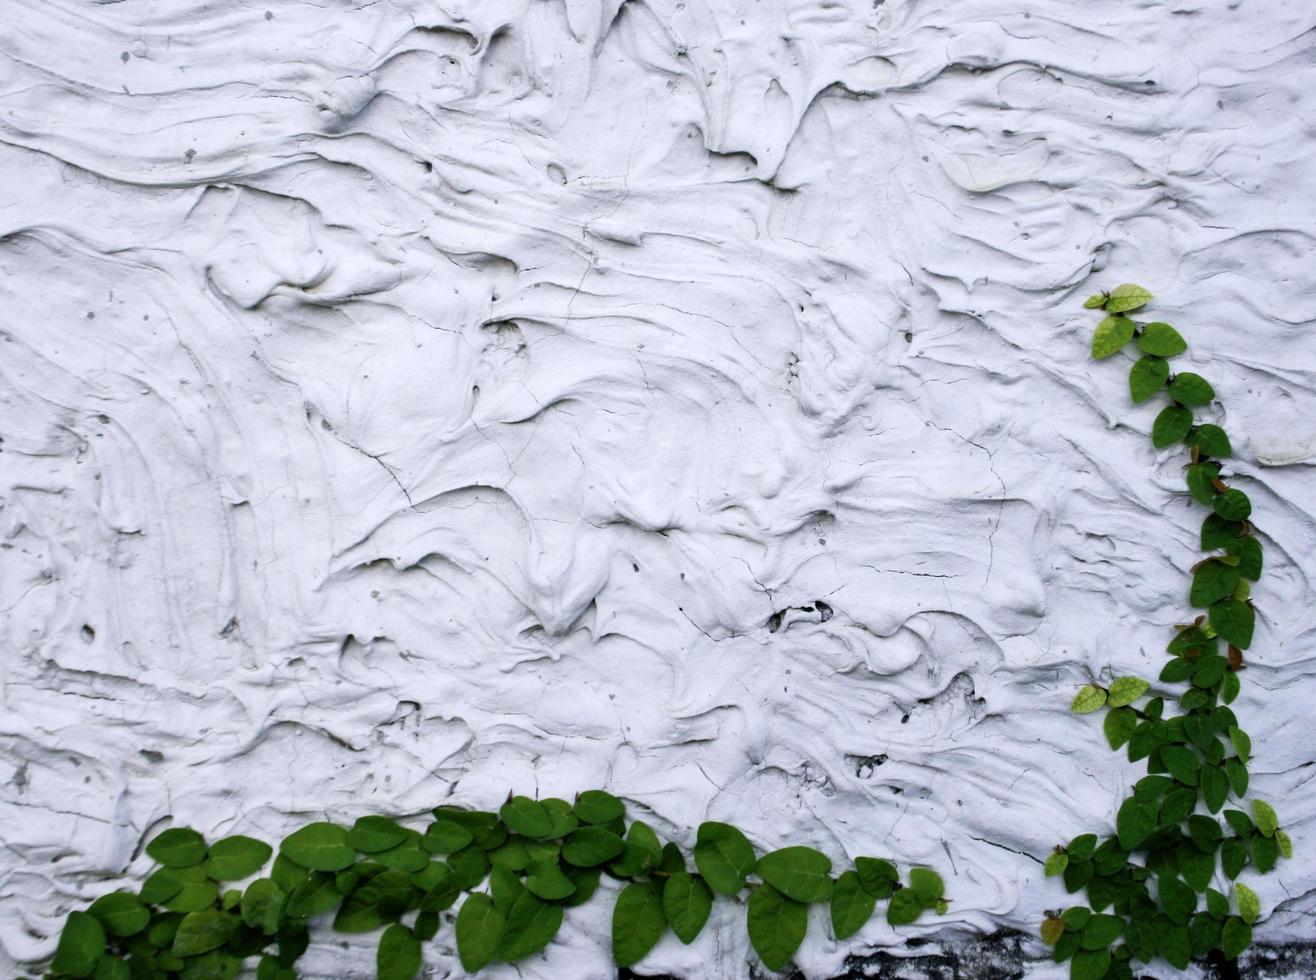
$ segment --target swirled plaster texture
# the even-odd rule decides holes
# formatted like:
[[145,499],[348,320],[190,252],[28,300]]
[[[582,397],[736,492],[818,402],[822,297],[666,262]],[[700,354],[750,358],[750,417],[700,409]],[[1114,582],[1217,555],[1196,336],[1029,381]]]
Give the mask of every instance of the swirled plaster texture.
[[[1256,596],[1262,617],[1238,712],[1258,740],[1254,789],[1278,803],[1300,855],[1255,884],[1268,910],[1260,940],[1311,941],[1316,862],[1311,725],[1316,558],[1316,343],[1313,10],[1292,2],[708,2],[704,0],[404,0],[373,2],[4,1],[0,11],[0,607],[2,626],[0,964],[47,955],[64,912],[143,868],[142,837],[168,819],[208,831],[280,835],[305,819],[499,802],[510,789],[560,795],[606,785],[670,837],[707,818],[736,820],[765,848],[791,842],[933,865],[946,876],[952,912],[897,934],[879,919],[842,946],[816,921],[798,961],[810,978],[839,972],[846,953],[1035,924],[1065,897],[1039,863],[1061,838],[1110,827],[1117,798],[1136,776],[1066,704],[1089,678],[1158,671],[1170,624],[1182,620],[1198,512],[1181,494],[1180,453],[1154,454],[1146,437],[1154,411],[1128,405],[1120,365],[1089,363],[1084,294],[1129,278],[1150,285],[1218,390],[1271,563]],[[692,948],[666,939],[645,965],[691,978],[747,974],[742,912],[724,905]],[[521,977],[609,977],[606,903],[573,912],[561,937]],[[372,942],[316,945],[305,961],[312,976],[370,976]],[[447,927],[426,953],[439,977],[455,968]]]

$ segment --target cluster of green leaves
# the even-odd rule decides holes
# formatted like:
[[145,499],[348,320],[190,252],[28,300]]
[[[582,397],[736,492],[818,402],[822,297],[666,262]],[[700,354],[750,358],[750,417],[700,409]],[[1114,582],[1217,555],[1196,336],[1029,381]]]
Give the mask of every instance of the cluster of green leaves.
[[[382,816],[363,816],[349,828],[327,822],[309,823],[282,841],[276,856],[271,846],[249,837],[228,837],[210,844],[195,830],[174,827],[151,840],[146,851],[159,865],[136,892],[116,891],[69,915],[48,976],[118,980],[231,980],[258,956],[257,980],[293,980],[296,962],[307,947],[309,922],[332,915],[332,930],[349,935],[383,930],[377,953],[378,980],[411,980],[421,969],[423,943],[438,934],[442,915],[462,901],[451,921],[463,970],[472,974],[496,961],[516,962],[538,953],[554,938],[568,909],[590,900],[604,875],[621,882],[612,917],[613,956],[619,966],[632,966],[645,957],[670,928],[680,942],[691,943],[705,927],[716,895],[745,900],[749,939],[764,965],[773,971],[786,967],[806,935],[810,903],[829,903],[833,931],[839,940],[857,933],[884,899],[891,925],[911,924],[925,911],[946,912],[942,879],[930,869],[914,868],[903,886],[894,863],[861,856],[852,868],[833,878],[831,859],[813,848],[792,846],[759,855],[742,831],[726,823],[706,822],[698,828],[691,869],[682,850],[639,820],[628,820],[621,799],[592,789],[568,801],[512,796],[497,813],[440,806],[423,832]],[[256,878],[273,856],[270,874]]]
[[1056,962],[1070,961],[1073,980],[1130,980],[1133,960],[1147,962],[1159,956],[1181,969],[1215,951],[1233,960],[1249,945],[1261,905],[1254,891],[1236,878],[1248,867],[1264,875],[1293,849],[1270,804],[1253,799],[1249,811],[1226,807],[1231,798],[1242,801],[1248,789],[1251,742],[1229,705],[1238,697],[1245,652],[1252,643],[1255,620],[1250,589],[1262,572],[1262,549],[1251,522],[1251,504],[1245,492],[1226,484],[1224,468],[1232,450],[1227,434],[1217,424],[1197,421],[1192,409],[1210,405],[1216,394],[1208,381],[1193,372],[1172,372],[1167,358],[1186,352],[1187,343],[1167,322],[1137,322],[1130,316],[1153,298],[1143,287],[1127,284],[1087,299],[1086,308],[1106,311],[1092,338],[1092,357],[1106,359],[1136,342],[1138,355],[1129,373],[1129,393],[1136,404],[1162,394],[1169,401],[1152,422],[1152,444],[1159,449],[1181,444],[1188,449],[1187,491],[1207,509],[1199,543],[1208,556],[1194,567],[1188,602],[1204,612],[1177,628],[1155,688],[1145,678],[1119,677],[1107,687],[1086,684],[1073,699],[1072,710],[1081,714],[1107,709],[1103,730],[1112,750],[1126,750],[1129,762],[1145,762],[1147,771],[1117,811],[1115,836],[1081,835],[1056,849],[1045,864],[1047,876],[1061,876],[1068,893],[1085,892],[1089,904],[1050,913],[1041,928],[1043,940],[1055,947]]

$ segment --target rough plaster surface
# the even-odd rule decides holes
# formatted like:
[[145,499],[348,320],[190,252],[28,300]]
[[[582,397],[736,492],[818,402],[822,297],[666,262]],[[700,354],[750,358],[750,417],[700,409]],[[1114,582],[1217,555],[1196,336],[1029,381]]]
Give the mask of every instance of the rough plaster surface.
[[[797,961],[807,978],[840,974],[850,953],[901,952],[910,935],[942,943],[1035,924],[1065,897],[1039,863],[1059,839],[1110,828],[1117,799],[1136,776],[1066,704],[1087,679],[1158,671],[1170,625],[1182,620],[1199,513],[1180,493],[1180,455],[1149,448],[1151,410],[1127,404],[1122,363],[1090,364],[1085,294],[1130,278],[1151,286],[1217,388],[1267,550],[1259,629],[1238,711],[1257,739],[1254,790],[1276,802],[1300,853],[1256,886],[1268,911],[1257,938],[1283,944],[1316,937],[1316,789],[1313,785],[1316,355],[1313,9],[1303,2],[612,0],[396,0],[392,2],[3,1],[0,15],[0,969],[49,954],[64,913],[143,869],[142,837],[166,821],[277,837],[308,818],[419,812],[443,800],[495,805],[511,790],[567,795],[595,784],[621,794],[662,832],[686,841],[701,818],[734,819],[765,849],[790,842],[933,865],[947,878],[952,912],[895,934],[880,918],[839,946],[818,919]],[[695,979],[747,976],[743,912],[724,903],[693,947],[665,940],[645,967]],[[606,903],[595,903],[520,977],[609,977]],[[313,977],[369,976],[372,942],[318,944],[305,961]],[[435,977],[455,971],[448,928],[426,953]]]

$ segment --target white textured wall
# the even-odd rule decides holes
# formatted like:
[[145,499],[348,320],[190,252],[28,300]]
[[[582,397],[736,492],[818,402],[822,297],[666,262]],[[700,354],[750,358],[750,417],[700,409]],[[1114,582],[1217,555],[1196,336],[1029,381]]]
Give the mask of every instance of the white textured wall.
[[[161,819],[276,836],[309,817],[419,811],[444,799],[492,805],[510,789],[562,794],[604,784],[676,836],[705,817],[736,820],[765,848],[792,842],[935,865],[947,876],[952,913],[907,931],[947,939],[1004,925],[1034,930],[1042,909],[1067,903],[1037,863],[1060,838],[1109,827],[1119,794],[1140,773],[1105,750],[1097,722],[1066,715],[1073,690],[1094,675],[1158,671],[1169,625],[1182,619],[1199,512],[1179,494],[1181,454],[1154,455],[1146,437],[1154,410],[1127,404],[1122,364],[1089,364],[1085,294],[1130,278],[1150,286],[1218,389],[1271,564],[1256,595],[1262,619],[1238,711],[1258,742],[1254,784],[1289,822],[1300,856],[1255,885],[1272,914],[1260,940],[1312,939],[1316,858],[1312,737],[1316,463],[1315,14],[1297,0],[1039,2],[475,0],[305,3],[0,1],[0,839],[0,965],[48,953],[63,912],[144,867],[139,842]],[[694,978],[744,976],[743,916],[726,908],[692,949],[668,939],[646,963]],[[573,911],[561,938],[524,977],[607,977],[606,908]],[[839,949],[818,920],[799,960],[811,977],[837,970],[846,951],[901,943],[881,919]],[[307,962],[328,977],[369,969],[368,944],[351,959],[323,946]],[[452,962],[448,928],[427,953],[443,976]]]

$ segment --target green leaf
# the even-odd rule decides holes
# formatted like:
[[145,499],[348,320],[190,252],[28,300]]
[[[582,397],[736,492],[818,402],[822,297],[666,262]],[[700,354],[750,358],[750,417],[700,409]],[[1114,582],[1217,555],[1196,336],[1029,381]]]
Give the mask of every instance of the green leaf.
[[336,887],[336,881],[332,874],[325,872],[313,872],[301,881],[288,895],[284,910],[288,916],[295,918],[310,918],[336,908],[343,897]]
[[694,855],[696,866],[710,887],[720,894],[735,895],[744,885],[746,877],[755,867],[755,857],[753,847],[741,831],[728,824],[716,822],[704,822],[698,829]]
[[1101,308],[1105,305],[1107,298],[1106,293],[1097,293],[1087,298],[1084,303],[1084,309],[1097,309]]
[[1252,510],[1250,500],[1244,491],[1231,488],[1215,498],[1212,505],[1215,512],[1225,520],[1237,522],[1246,520],[1250,515]]
[[246,878],[260,870],[274,853],[270,845],[250,837],[235,835],[220,839],[210,846],[206,864],[208,876],[217,881],[234,881]]
[[174,871],[163,867],[147,877],[140,890],[140,897],[145,904],[160,905],[177,895],[182,889],[184,882]]
[[1162,759],[1168,770],[1175,779],[1187,786],[1194,787],[1198,785],[1199,779],[1200,763],[1196,754],[1183,746],[1173,745],[1165,748],[1162,752]]
[[831,897],[833,882],[829,875],[832,865],[830,859],[816,850],[801,846],[792,846],[768,853],[758,860],[756,871],[762,879],[789,898],[805,903],[826,901]]
[[420,907],[423,912],[439,912],[450,908],[460,896],[462,890],[449,869],[442,866],[442,874],[432,883],[422,899]]
[[289,836],[280,844],[280,854],[308,869],[329,872],[338,871],[352,864],[356,856],[355,850],[347,843],[347,832],[343,827],[327,822],[316,822],[307,825]]
[[1236,673],[1232,672],[1227,672],[1223,681],[1220,695],[1222,701],[1226,704],[1231,704],[1237,697],[1241,690],[1241,684]]
[[1177,859],[1180,873],[1186,883],[1197,893],[1204,892],[1212,881],[1215,869],[1216,857],[1214,850],[1208,853],[1188,845],[1182,845],[1178,848]]
[[529,867],[531,860],[526,838],[511,837],[501,845],[487,853],[488,861],[496,867],[502,867],[511,871],[522,871]]
[[514,796],[500,807],[500,816],[510,831],[528,838],[541,839],[550,836],[554,826],[554,821],[548,810],[539,802],[524,796]]
[[[1210,689],[1220,682],[1227,668],[1227,660],[1217,655],[1209,655],[1199,659],[1194,666],[1192,677],[1192,683],[1199,688]],[[1214,743],[1214,735],[1208,733],[1200,746],[1205,749],[1207,745]]]
[[1042,923],[1040,933],[1042,940],[1048,945],[1055,945],[1060,938],[1065,932],[1065,924],[1063,920],[1057,917],[1049,915]]
[[1179,924],[1164,928],[1157,928],[1157,951],[1172,965],[1181,970],[1185,970],[1191,961],[1191,941],[1189,929],[1185,924]]
[[1289,836],[1285,831],[1277,829],[1273,838],[1280,852],[1285,859],[1291,859],[1293,854],[1293,849],[1291,840]]
[[565,836],[578,827],[579,819],[574,813],[570,804],[563,800],[555,798],[548,798],[541,801],[542,805],[548,811],[553,822],[550,839],[557,839]]
[[898,926],[912,923],[917,920],[924,910],[924,906],[919,898],[911,889],[903,888],[893,894],[889,902],[887,910],[887,918],[889,925]]
[[1186,482],[1190,493],[1196,501],[1207,506],[1212,506],[1216,492],[1213,482],[1218,479],[1220,468],[1218,464],[1213,462],[1205,462],[1190,466],[1186,472]]
[[1082,930],[1080,943],[1080,947],[1085,950],[1098,950],[1107,948],[1122,934],[1124,927],[1124,920],[1121,916],[1102,914],[1092,916]]
[[1062,912],[1062,919],[1069,931],[1078,932],[1084,928],[1090,919],[1092,914],[1090,909],[1082,906],[1074,906]]
[[256,974],[256,980],[297,980],[296,973],[292,968],[273,956],[266,955],[261,957]]
[[565,875],[556,862],[543,861],[531,863],[525,884],[526,888],[540,898],[551,901],[566,899],[574,893],[576,886],[574,882]]
[[88,912],[75,911],[70,913],[61,934],[51,969],[56,973],[77,978],[90,977],[106,951],[106,936],[100,921]]
[[1232,448],[1227,435],[1223,429],[1216,425],[1208,423],[1197,427],[1187,440],[1189,446],[1198,448],[1201,454],[1219,459],[1231,457],[1232,453]]
[[662,900],[664,914],[678,938],[683,944],[689,944],[697,937],[707,921],[712,907],[712,892],[703,880],[684,871],[671,874],[664,885]]
[[283,892],[273,880],[268,878],[260,878],[248,885],[243,895],[240,905],[241,918],[248,927],[270,935],[275,933],[282,917],[285,899]]
[[1161,798],[1172,788],[1173,782],[1169,778],[1159,775],[1147,775],[1135,783],[1134,792],[1135,798],[1142,802],[1150,802]]
[[563,906],[556,904],[546,903],[527,890],[517,898],[507,914],[502,937],[498,949],[499,958],[507,962],[517,962],[540,951],[550,942],[560,928],[563,918]]
[[1049,855],[1044,864],[1044,872],[1046,877],[1053,877],[1062,874],[1068,866],[1069,860],[1068,854],[1063,851],[1056,851]]
[[1082,687],[1075,696],[1071,704],[1071,710],[1075,713],[1084,714],[1093,712],[1105,705],[1107,698],[1107,692],[1102,688],[1089,684]]
[[218,887],[208,880],[184,880],[178,893],[162,904],[171,911],[186,913],[202,910],[214,904],[218,897]]
[[1252,928],[1240,918],[1232,916],[1225,921],[1223,928],[1221,949],[1226,959],[1235,959],[1252,943]]
[[411,840],[390,850],[371,855],[374,861],[388,868],[413,873],[426,869],[430,862],[430,855],[420,847],[421,835],[416,835]]
[[1128,798],[1121,806],[1117,815],[1116,826],[1120,847],[1130,851],[1142,844],[1156,830],[1160,804],[1156,802],[1141,802],[1134,798]]
[[1240,916],[1246,924],[1250,925],[1254,924],[1260,914],[1261,907],[1259,898],[1253,890],[1241,883],[1235,883],[1234,894]]
[[1232,809],[1224,812],[1225,819],[1234,832],[1241,837],[1250,837],[1255,831],[1255,826],[1247,814],[1241,811]]
[[475,837],[469,829],[455,822],[446,820],[439,820],[429,825],[421,840],[422,847],[435,854],[453,854],[470,845]]
[[1104,318],[1097,326],[1091,342],[1091,356],[1095,359],[1102,359],[1119,351],[1133,338],[1135,330],[1134,322],[1126,317],[1112,315]]
[[1175,657],[1168,661],[1159,675],[1159,680],[1164,683],[1177,683],[1186,680],[1193,674],[1193,664],[1181,658]]
[[235,916],[213,909],[206,909],[187,914],[179,924],[172,946],[173,955],[182,957],[193,956],[219,947],[225,944],[233,934],[238,921]]
[[395,922],[386,928],[381,937],[376,956],[377,972],[377,980],[412,980],[420,970],[422,962],[422,952],[420,943],[411,930]]
[[1128,312],[1138,309],[1151,301],[1153,297],[1151,293],[1143,287],[1130,283],[1126,283],[1118,286],[1110,292],[1105,308],[1110,312]]
[[1223,770],[1215,766],[1204,766],[1201,773],[1203,798],[1208,810],[1213,814],[1219,812],[1227,798],[1229,789],[1228,777]]
[[[1246,795],[1249,779],[1249,775],[1245,764],[1237,758],[1233,758],[1226,761],[1225,770],[1235,796],[1241,799]],[[1226,680],[1236,675],[1227,673]]]
[[1092,857],[1097,844],[1097,838],[1095,834],[1081,834],[1072,839],[1066,849],[1072,862],[1084,861]]
[[572,867],[566,871],[568,877],[576,884],[576,889],[572,896],[563,903],[568,907],[576,907],[583,904],[589,900],[597,889],[601,877],[602,869],[597,867],[585,869]]
[[201,834],[190,828],[172,828],[164,831],[153,839],[146,847],[146,853],[161,865],[171,868],[184,868],[199,864],[205,859],[207,849],[205,841]]
[[626,837],[626,847],[621,857],[608,868],[612,874],[622,878],[633,877],[644,874],[658,865],[662,857],[662,843],[652,829],[642,821],[636,821],[631,824]]
[[284,924],[276,935],[278,958],[285,963],[292,963],[302,955],[309,946],[309,934],[304,923]]
[[1192,606],[1199,608],[1205,608],[1216,602],[1232,595],[1240,580],[1240,573],[1238,569],[1214,559],[1210,559],[1201,564],[1194,573],[1189,599]]
[[1248,851],[1246,843],[1240,838],[1233,838],[1223,842],[1221,849],[1221,865],[1226,876],[1231,880],[1236,878],[1248,861]]
[[1220,844],[1224,832],[1215,818],[1201,814],[1193,814],[1188,818],[1190,838],[1195,847],[1206,853],[1212,853]]
[[1222,920],[1229,915],[1229,901],[1223,894],[1213,888],[1209,888],[1206,893],[1208,914],[1218,920]]
[[803,940],[807,930],[808,906],[784,896],[769,884],[763,884],[751,893],[748,904],[747,923],[750,941],[764,966],[773,971],[779,971],[787,965]]
[[1109,838],[1094,852],[1093,861],[1096,873],[1100,875],[1113,875],[1123,871],[1128,861],[1129,854],[1119,846],[1118,840],[1114,838]]
[[151,921],[151,913],[137,896],[123,890],[101,896],[90,905],[86,911],[98,920],[109,935],[120,937],[132,936],[144,930]]
[[128,960],[106,957],[98,961],[94,974],[94,980],[132,980],[131,968]]
[[668,875],[686,871],[686,862],[682,851],[676,844],[669,842],[663,845],[659,870]]
[[1251,862],[1259,873],[1266,874],[1273,870],[1278,861],[1279,853],[1278,845],[1274,837],[1257,836],[1251,840]]
[[893,863],[888,860],[870,857],[857,857],[855,861],[855,869],[865,890],[878,899],[888,898],[896,889],[899,878],[898,870]]
[[412,927],[412,931],[415,937],[422,942],[433,939],[437,934],[440,923],[438,913],[421,911],[417,914]]
[[464,902],[456,918],[455,930],[459,956],[463,969],[469,974],[475,973],[494,961],[503,932],[505,920],[502,914],[496,909],[488,896],[482,893],[472,893]]
[[1279,826],[1278,818],[1276,812],[1270,804],[1258,799],[1251,802],[1252,815],[1258,831],[1265,837],[1272,837]]
[[1117,750],[1129,741],[1138,724],[1138,719],[1134,710],[1128,707],[1119,707],[1110,711],[1104,720],[1103,727],[1106,739],[1113,750]]
[[940,876],[934,871],[924,868],[913,868],[910,872],[910,888],[918,897],[926,909],[930,908],[942,897],[944,890],[944,885]]
[[1169,385],[1169,394],[1177,402],[1186,406],[1199,406],[1208,404],[1215,396],[1212,386],[1203,378],[1195,373],[1187,372],[1180,372]]
[[1230,554],[1238,558],[1238,567],[1242,577],[1250,581],[1255,581],[1259,580],[1263,567],[1263,558],[1262,547],[1257,539],[1249,536],[1227,545]]
[[648,954],[664,933],[667,923],[661,892],[649,883],[632,882],[622,890],[615,905],[612,920],[612,939],[614,960],[619,967],[632,967]]
[[604,824],[623,817],[625,812],[624,804],[615,796],[599,790],[588,790],[578,795],[573,811],[580,821],[589,824]]
[[507,840],[508,830],[496,814],[484,811],[473,811],[451,806],[441,806],[432,811],[437,820],[456,823],[465,828],[472,836],[474,844],[483,850],[491,850],[500,846]]
[[1228,735],[1237,755],[1244,763],[1250,758],[1252,746],[1249,735],[1235,725],[1230,725],[1227,730]]
[[1075,953],[1071,966],[1071,980],[1100,980],[1106,976],[1111,963],[1111,952],[1107,949],[1099,950],[1081,950]]
[[1135,404],[1142,404],[1152,397],[1167,384],[1169,373],[1169,363],[1162,358],[1145,356],[1134,363],[1129,373],[1129,387],[1131,399]]
[[276,856],[271,868],[270,876],[284,893],[288,893],[309,875],[309,871],[281,854]]
[[876,898],[865,889],[856,871],[846,871],[838,879],[832,894],[830,911],[833,933],[838,940],[846,939],[858,932],[870,919],[876,907]]
[[408,831],[393,820],[382,816],[370,815],[357,819],[352,827],[347,833],[347,843],[356,850],[366,854],[373,854],[386,851],[402,843],[408,836]]
[[1158,449],[1165,448],[1181,441],[1185,438],[1192,427],[1193,417],[1189,410],[1175,405],[1165,407],[1153,421],[1152,438],[1153,446]]
[[1245,650],[1251,645],[1255,624],[1255,614],[1252,608],[1247,602],[1236,599],[1226,599],[1212,605],[1209,610],[1209,620],[1212,628],[1225,640]]
[[1162,874],[1158,878],[1158,893],[1162,910],[1175,924],[1185,924],[1197,907],[1197,895],[1192,888],[1178,878]]
[[477,844],[473,844],[448,857],[447,863],[452,873],[454,883],[462,890],[472,890],[485,878],[490,868],[490,863],[486,854]]
[[615,834],[599,826],[586,826],[572,832],[563,843],[562,856],[567,863],[579,867],[591,867],[605,863],[618,856],[625,848],[625,842]]
[[408,874],[398,870],[388,870],[375,875],[358,887],[352,894],[351,898],[360,900],[364,904],[377,907],[384,916],[391,917],[399,914],[414,906],[417,893]]
[[647,854],[648,860],[644,870],[658,866],[662,860],[662,842],[650,826],[642,821],[635,820],[631,823],[626,835],[627,844],[638,846]]
[[1162,357],[1173,357],[1187,350],[1187,343],[1177,330],[1167,323],[1156,321],[1145,324],[1139,339],[1139,348],[1143,353]]
[[1136,677],[1122,677],[1113,681],[1109,689],[1108,698],[1108,704],[1113,707],[1121,707],[1131,704],[1146,693],[1150,685],[1146,680]]

